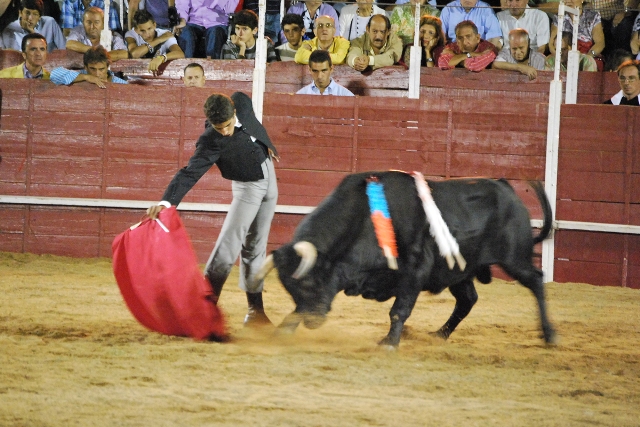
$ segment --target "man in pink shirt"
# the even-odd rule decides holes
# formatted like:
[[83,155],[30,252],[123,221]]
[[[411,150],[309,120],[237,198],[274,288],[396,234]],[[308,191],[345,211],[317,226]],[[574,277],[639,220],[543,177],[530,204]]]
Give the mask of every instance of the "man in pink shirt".
[[180,17],[180,22],[176,27],[176,36],[178,36],[178,43],[184,53],[186,58],[203,57],[210,59],[219,59],[224,44],[227,38],[228,17],[237,7],[239,0],[176,0],[175,5]]
[[488,41],[481,39],[476,26],[472,21],[467,20],[459,23],[455,28],[456,38],[456,42],[447,44],[439,58],[438,65],[441,69],[451,69],[457,67],[464,67],[471,71],[478,72],[486,68],[493,62],[497,55],[498,51],[495,45]]

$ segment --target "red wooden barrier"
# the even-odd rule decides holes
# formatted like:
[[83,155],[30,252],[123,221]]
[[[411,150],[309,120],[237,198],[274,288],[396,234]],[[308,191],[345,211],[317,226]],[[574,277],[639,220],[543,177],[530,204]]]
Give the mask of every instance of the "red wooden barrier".
[[[544,178],[547,106],[538,102],[543,91],[531,90],[533,102],[524,102],[517,76],[507,75],[514,82],[493,82],[485,97],[468,96],[482,90],[480,80],[464,83],[458,70],[454,70],[448,96],[446,87],[423,88],[423,99],[366,97],[346,98],[299,96],[265,93],[264,122],[283,158],[277,166],[281,205],[315,206],[347,172],[392,169],[418,170],[433,179],[466,176],[508,177],[536,219],[542,214],[525,181]],[[13,195],[157,201],[175,171],[186,163],[205,124],[201,104],[212,90],[188,89],[174,85],[110,86],[106,91],[89,84],[58,88],[47,82],[2,80],[0,195]],[[557,219],[611,222],[640,225],[638,178],[637,136],[634,127],[639,118],[633,109],[627,107],[563,106]],[[30,206],[4,204],[0,206],[0,250],[83,256],[109,256],[112,237],[140,218],[144,211],[133,209]],[[579,232],[564,230],[557,233],[556,280],[637,287],[640,270],[637,236]],[[207,259],[225,213],[183,212],[183,218],[202,262]],[[229,203],[231,187],[214,168],[197,184],[184,201]],[[287,242],[301,215],[276,214],[270,238],[270,248]],[[585,123],[603,130],[585,136]],[[508,89],[517,96],[515,102],[505,95]],[[229,93],[238,88],[228,87],[221,91]],[[612,109],[623,117],[611,116]]]

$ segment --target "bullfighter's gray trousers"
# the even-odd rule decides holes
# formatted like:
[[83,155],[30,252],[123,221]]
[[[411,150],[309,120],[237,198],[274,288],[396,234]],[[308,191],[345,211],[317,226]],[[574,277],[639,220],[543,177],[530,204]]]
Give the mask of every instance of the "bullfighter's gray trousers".
[[264,281],[254,282],[253,277],[257,273],[265,259],[268,237],[277,201],[278,193],[275,171],[272,160],[268,157],[262,164],[262,168],[264,179],[250,182],[232,181],[232,189],[233,199],[214,248],[205,267],[205,273],[212,285],[218,284],[221,288],[228,276],[239,255],[241,256],[239,286],[243,291],[253,293],[262,292]]

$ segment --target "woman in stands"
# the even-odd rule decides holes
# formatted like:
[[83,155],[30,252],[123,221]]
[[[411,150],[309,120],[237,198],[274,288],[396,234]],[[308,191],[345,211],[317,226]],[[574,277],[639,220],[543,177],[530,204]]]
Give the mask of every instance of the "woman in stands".
[[[594,57],[598,65],[598,71],[604,70],[604,62],[601,54],[605,47],[605,40],[604,33],[601,22],[601,16],[599,12],[592,9],[584,9],[583,4],[585,0],[565,0],[567,6],[576,8],[580,10],[577,47],[581,53]],[[573,32],[572,15],[567,13],[564,20],[563,31]],[[551,40],[553,36],[557,31],[557,15],[552,15]],[[553,54],[555,46],[549,48]]]
[[[421,66],[426,67],[436,67],[440,55],[443,50],[446,43],[446,37],[442,28],[442,23],[439,18],[431,15],[422,15],[420,22],[420,41],[422,48]],[[403,56],[405,64],[409,67],[410,61],[410,49],[407,45]]]
[[358,0],[356,4],[351,4],[343,7],[340,12],[339,24],[340,30],[340,35],[348,40],[352,40],[363,35],[370,18],[375,14],[385,15],[385,10],[373,4],[373,0]]

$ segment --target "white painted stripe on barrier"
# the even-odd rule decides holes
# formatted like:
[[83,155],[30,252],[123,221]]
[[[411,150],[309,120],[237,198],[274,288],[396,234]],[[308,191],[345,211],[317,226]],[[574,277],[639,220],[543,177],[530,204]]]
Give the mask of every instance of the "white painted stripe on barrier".
[[[66,198],[29,196],[20,196],[0,195],[0,204],[50,205],[63,206],[108,208],[135,209],[147,209],[149,206],[157,204],[157,201],[121,200],[115,199]],[[204,203],[192,203],[184,202],[179,205],[178,210],[183,211],[224,212],[228,212],[230,204]],[[314,210],[316,207],[287,205],[277,205],[275,213],[298,214],[307,214]]]
[[[157,204],[157,201],[122,200],[114,199],[68,198],[8,195],[0,195],[0,204],[46,205],[61,206],[129,209],[146,209],[152,205]],[[613,224],[557,220],[554,224],[554,229],[580,230],[614,233],[631,234],[640,234],[640,226],[635,225]],[[194,203],[182,202],[177,209],[181,211],[220,212],[228,212],[229,204],[204,203]],[[276,205],[276,213],[295,214],[307,214],[313,211],[316,207],[289,205]],[[543,224],[542,219],[531,219],[531,225],[535,228],[541,228]]]

